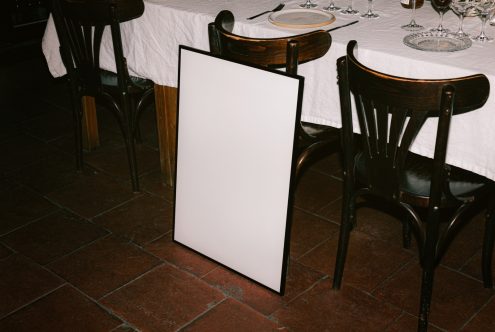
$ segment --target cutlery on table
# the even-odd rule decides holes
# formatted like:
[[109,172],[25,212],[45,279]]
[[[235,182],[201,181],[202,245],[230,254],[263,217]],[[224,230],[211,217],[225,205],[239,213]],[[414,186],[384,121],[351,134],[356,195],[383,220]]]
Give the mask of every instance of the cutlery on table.
[[248,18],[247,19],[247,20],[251,20],[265,14],[272,12],[276,12],[282,10],[284,8],[285,4],[281,3],[279,5],[272,10],[265,11],[256,15],[252,16]]
[[354,21],[353,21],[349,23],[339,26],[326,30],[324,31],[328,32],[332,31],[348,26],[355,24],[359,22],[358,20]]

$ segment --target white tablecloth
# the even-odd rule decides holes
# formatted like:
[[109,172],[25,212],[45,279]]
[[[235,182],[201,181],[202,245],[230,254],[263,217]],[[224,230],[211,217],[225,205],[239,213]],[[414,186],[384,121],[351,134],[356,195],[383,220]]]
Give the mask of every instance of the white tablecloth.
[[[374,0],[375,11],[380,14],[380,19],[370,20],[335,13],[336,21],[324,29],[359,19],[357,24],[332,32],[333,43],[329,52],[324,58],[300,66],[299,74],[305,77],[302,120],[337,127],[341,127],[336,68],[336,59],[343,55],[348,41],[354,39],[358,41],[358,58],[364,63],[375,69],[391,74],[419,78],[446,78],[479,73],[485,73],[495,88],[495,43],[474,44],[470,49],[452,53],[423,52],[406,47],[402,41],[409,32],[400,29],[400,25],[405,24],[410,20],[410,11],[401,7],[398,0]],[[272,37],[296,34],[308,31],[283,28],[270,24],[265,15],[248,22],[245,17],[276,7],[278,0],[145,0],[145,11],[142,17],[122,24],[124,49],[131,75],[148,78],[161,85],[177,86],[178,45],[182,44],[205,50],[209,50],[207,26],[221,9],[232,10],[236,19],[235,32],[247,36]],[[495,139],[495,94],[491,94],[487,104],[478,111],[455,117],[451,129],[447,162],[453,165],[467,169],[495,180],[495,149],[491,147]],[[43,38],[43,50],[51,73],[55,76],[61,76],[66,73],[58,51],[58,42],[53,23],[50,18]],[[413,146],[413,151],[428,156],[432,156],[434,142],[431,136],[436,127],[436,121],[429,121],[417,138]],[[416,21],[426,27],[437,26],[439,16],[432,10],[430,2],[426,2],[417,12]],[[105,69],[114,70],[113,52],[108,38],[104,38],[101,53],[101,64]],[[476,16],[465,19],[465,31],[472,34],[479,33],[480,21]],[[457,18],[450,10],[445,16],[444,25],[452,30],[457,30]],[[362,12],[366,11],[367,0],[354,1],[354,7]],[[296,8],[304,0],[286,1],[286,8]],[[329,0],[313,0],[321,7],[328,5]],[[348,1],[336,0],[338,6],[345,7]],[[487,27],[487,34],[495,35],[494,27]]]

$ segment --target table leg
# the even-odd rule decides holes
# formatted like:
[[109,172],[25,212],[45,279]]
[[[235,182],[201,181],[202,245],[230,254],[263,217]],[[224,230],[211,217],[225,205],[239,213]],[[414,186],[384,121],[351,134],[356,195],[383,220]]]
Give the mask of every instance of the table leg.
[[173,186],[175,177],[175,160],[176,138],[177,94],[177,88],[159,85],[155,84],[155,103],[157,123],[161,171],[167,185]]
[[95,102],[94,97],[84,96],[82,97],[83,113],[83,146],[86,150],[91,151],[100,145],[97,119]]

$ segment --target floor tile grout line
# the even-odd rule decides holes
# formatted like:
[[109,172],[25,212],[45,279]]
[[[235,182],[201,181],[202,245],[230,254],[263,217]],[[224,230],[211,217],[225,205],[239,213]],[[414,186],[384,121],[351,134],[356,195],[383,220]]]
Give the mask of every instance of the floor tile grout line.
[[481,249],[482,251],[482,246],[480,246],[473,254],[473,255],[466,259],[463,263],[458,269],[460,271],[461,271],[472,262],[473,262],[480,251]]
[[12,229],[5,233],[1,234],[0,235],[0,241],[2,241],[2,237],[3,238],[15,232],[32,224],[41,220],[49,217],[52,215],[59,213],[62,209],[61,207],[57,206],[56,207],[58,208],[53,211],[51,211],[39,217],[37,217],[17,227]]
[[[76,286],[69,283],[70,286],[87,299],[96,305],[108,314],[119,319],[122,322],[136,330],[139,331],[139,329],[122,317],[114,312],[112,310],[101,303],[100,304],[100,300],[97,300],[85,293],[77,287]],[[119,326],[121,325],[123,324],[119,324]]]
[[370,292],[374,296],[377,291],[390,282],[393,278],[413,264],[417,264],[415,263],[418,262],[418,257],[415,255],[411,255],[411,257],[395,270],[391,273],[374,287]]
[[61,288],[67,285],[67,283],[65,282],[54,288],[31,300],[19,307],[8,313],[3,316],[0,316],[0,321],[1,321],[29,306],[37,302]]
[[[297,300],[309,292],[313,289],[319,284],[325,281],[326,280],[332,280],[332,279],[329,275],[325,274],[323,274],[323,272],[321,277],[315,281],[308,287],[300,293],[288,301],[286,302],[288,306],[289,305]],[[279,310],[282,308],[279,308],[273,312],[269,315],[267,316],[271,317]],[[315,271],[314,269],[308,268],[310,270]]]
[[[56,258],[42,265],[48,268],[50,268],[47,266],[57,263],[78,252],[79,251],[81,251],[94,244],[97,242],[101,241],[108,238],[112,236],[112,233],[108,233],[91,241],[86,243],[75,249]],[[57,272],[50,270],[54,273],[56,273]]]
[[87,219],[91,221],[92,221],[93,224],[98,225],[98,223],[95,223],[94,220],[95,219],[102,216],[103,215],[113,211],[125,205],[131,203],[129,202],[135,201],[144,197],[145,195],[141,193],[137,193],[139,194],[133,194],[133,197],[118,204],[108,209],[93,216]]
[[183,326],[181,326],[174,330],[178,332],[182,331],[189,326],[197,321],[201,320],[204,317],[208,315],[208,313],[214,309],[221,304],[225,302],[230,298],[226,296],[218,302],[213,305],[214,306],[209,307],[204,311],[199,314],[198,315],[182,325]]
[[476,316],[478,316],[481,311],[485,308],[493,301],[495,301],[495,294],[491,294],[493,295],[474,313],[473,314],[472,316],[468,318],[466,322],[463,324],[459,330],[463,330]]
[[[334,224],[338,226],[340,226],[340,221],[338,222],[326,217],[323,215],[313,211],[307,210],[301,207],[294,205],[293,204],[293,209],[298,210],[302,212],[312,216],[328,223],[328,222]],[[340,197],[326,204],[321,208],[318,210],[320,211],[324,209],[327,206],[335,202],[340,199],[341,199],[341,195]]]
[[158,265],[153,266],[148,270],[144,272],[132,279],[128,281],[124,284],[107,293],[96,299],[98,302],[101,301],[110,296],[116,292],[124,288],[130,284],[138,280],[151,273],[159,268],[163,266],[170,265],[165,261],[159,261]]

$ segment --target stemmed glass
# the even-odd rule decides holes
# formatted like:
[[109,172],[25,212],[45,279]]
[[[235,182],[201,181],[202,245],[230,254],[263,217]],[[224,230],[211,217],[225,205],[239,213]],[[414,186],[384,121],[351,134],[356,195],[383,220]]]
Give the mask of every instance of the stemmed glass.
[[343,14],[352,15],[356,15],[360,12],[359,11],[352,8],[352,0],[349,0],[349,4],[347,8],[342,10],[341,13]]
[[481,27],[481,31],[479,35],[473,38],[473,40],[481,42],[488,42],[494,39],[489,37],[485,34],[486,23],[492,14],[495,7],[495,0],[475,0],[475,7],[477,11],[482,23]]
[[340,9],[340,7],[336,6],[333,0],[331,0],[328,6],[324,7],[323,10],[330,11],[336,11]]
[[431,0],[432,5],[434,9],[438,12],[440,16],[440,20],[439,25],[435,28],[431,29],[431,31],[444,32],[448,32],[448,29],[444,28],[443,25],[443,19],[444,13],[448,11],[449,9],[450,4],[452,0]]
[[409,31],[415,31],[422,30],[424,27],[420,25],[415,22],[415,13],[417,8],[421,8],[424,2],[424,0],[410,0],[411,4],[406,4],[401,1],[401,5],[406,8],[409,8],[409,6],[412,6],[412,10],[411,19],[409,23],[400,27],[403,29]]
[[305,0],[307,1],[303,4],[300,4],[300,8],[301,7],[309,9],[317,6],[317,4],[312,3],[311,0]]
[[366,13],[360,16],[363,18],[374,19],[379,17],[379,15],[373,12],[372,7],[372,1],[374,0],[368,0],[368,9]]
[[458,30],[456,34],[461,37],[467,37],[468,35],[463,30],[463,26],[464,18],[466,15],[467,11],[473,7],[474,7],[474,1],[470,0],[452,0],[451,7],[453,9],[454,13],[458,14],[459,20],[459,25]]

